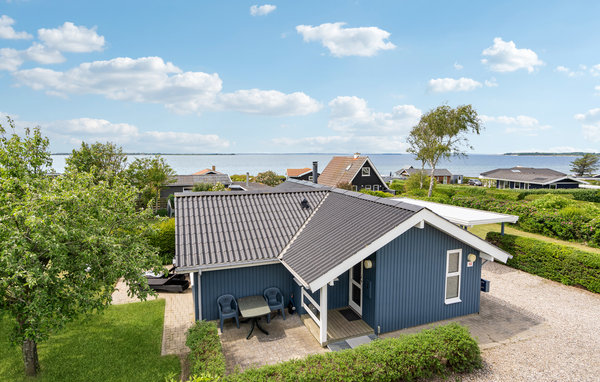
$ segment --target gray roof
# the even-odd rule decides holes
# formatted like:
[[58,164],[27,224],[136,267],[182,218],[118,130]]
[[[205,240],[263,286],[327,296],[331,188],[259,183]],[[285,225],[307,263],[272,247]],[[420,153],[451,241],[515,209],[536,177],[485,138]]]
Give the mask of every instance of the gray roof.
[[501,168],[481,173],[480,175],[485,178],[523,182],[539,184],[547,184],[568,177],[567,174],[554,170],[546,168],[535,168],[521,167],[517,166],[512,168]]
[[[224,192],[176,193],[176,266],[181,267],[201,267],[276,259],[283,249],[289,242],[326,194],[326,191],[313,191],[307,192]],[[311,208],[302,208],[301,203],[305,198]]]
[[237,182],[233,182],[232,184],[240,186],[246,190],[247,191],[266,191],[273,190],[273,187],[261,183],[253,182],[249,182],[247,186],[245,181],[238,181]]
[[379,238],[423,208],[394,200],[390,200],[345,190],[334,189],[326,197],[280,258],[289,267],[306,282],[310,283]]
[[192,186],[198,183],[206,183],[213,184],[220,183],[226,185],[233,184],[228,174],[217,173],[219,174],[188,175],[177,175],[173,178],[176,180],[172,183],[169,183],[169,186]]
[[292,178],[288,178],[287,180],[280,184],[274,187],[274,190],[279,191],[302,191],[319,189],[322,190],[327,190],[331,189],[331,187],[309,181],[304,181]]
[[[398,176],[404,172],[406,172],[409,176],[422,170],[418,168],[415,168],[411,166],[412,167],[402,169],[395,172]],[[449,170],[445,169],[440,169],[436,168],[434,171],[434,176],[452,176],[452,174]],[[424,169],[425,172],[428,176],[431,172],[431,169]]]

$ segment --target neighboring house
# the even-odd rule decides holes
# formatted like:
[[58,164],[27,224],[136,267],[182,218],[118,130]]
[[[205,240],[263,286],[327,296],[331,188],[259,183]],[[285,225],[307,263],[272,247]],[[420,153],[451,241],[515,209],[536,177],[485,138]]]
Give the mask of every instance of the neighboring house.
[[491,181],[493,186],[497,188],[503,189],[507,188],[512,189],[532,189],[547,188],[551,189],[564,188],[578,188],[580,184],[587,184],[587,182],[575,178],[561,172],[546,168],[531,168],[518,166],[511,168],[502,168],[489,171],[480,174],[480,178]]
[[318,177],[318,183],[324,185],[332,187],[337,187],[342,184],[349,183],[354,191],[359,191],[363,189],[378,191],[394,192],[389,190],[387,185],[371,161],[367,156],[361,156],[358,153],[353,156],[348,157],[344,156],[339,156],[333,157],[326,167]]
[[[450,184],[452,180],[453,175],[449,170],[445,169],[437,169],[437,167],[434,171],[434,178],[438,184]],[[412,167],[414,166],[410,166],[397,171],[396,170],[396,175],[407,178],[412,175],[421,171],[421,169]],[[425,175],[430,176],[431,174],[431,169],[424,169]]]
[[[323,346],[339,338],[332,334],[341,327],[353,325],[358,322],[373,335],[479,312],[482,261],[506,261],[510,255],[425,208],[407,203],[301,181],[289,180],[287,191],[233,193],[227,192],[176,193],[176,263],[178,273],[190,273],[196,320],[218,320],[217,298],[224,294],[232,294],[237,298],[262,294],[265,288],[276,286],[283,292],[285,306],[292,300],[307,326],[317,328],[315,336]],[[347,321],[339,312],[340,307],[350,309],[359,317],[357,321]]]
[[172,182],[170,183],[162,189],[160,194],[161,202],[166,200],[169,195],[179,192],[191,191],[194,185],[200,183],[206,183],[216,185],[214,184],[221,183],[227,187],[234,183],[228,175],[213,170],[207,169],[198,172],[203,174],[189,175],[177,175],[172,178]]
[[288,168],[286,171],[286,176],[288,179],[292,179],[308,181],[313,181],[313,169],[309,168],[305,168],[297,169]]

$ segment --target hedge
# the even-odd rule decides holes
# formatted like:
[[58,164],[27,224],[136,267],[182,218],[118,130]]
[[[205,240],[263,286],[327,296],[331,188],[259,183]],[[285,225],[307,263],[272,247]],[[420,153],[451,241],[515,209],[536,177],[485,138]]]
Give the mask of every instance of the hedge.
[[568,285],[579,286],[596,293],[600,293],[600,254],[586,252],[569,247],[540,240],[512,235],[501,235],[496,232],[488,232],[486,240],[498,246],[513,255],[513,258],[508,260],[507,264],[512,267],[552,280]]
[[436,376],[445,376],[451,372],[469,372],[481,366],[482,362],[478,344],[469,334],[467,329],[455,323],[423,331],[416,334],[393,338],[376,340],[367,345],[360,346],[354,349],[309,356],[305,358],[262,367],[226,376],[221,380],[226,381],[377,381],[388,381],[411,380]]
[[190,328],[187,333],[186,345],[190,348],[189,358],[190,362],[190,374],[194,376],[212,376],[216,379],[225,374],[225,361],[218,332],[217,325],[213,322],[201,321],[197,321],[195,325]]
[[150,235],[149,240],[151,245],[157,248],[160,256],[164,265],[168,265],[173,263],[173,259],[175,255],[175,218],[169,218],[171,219],[162,220],[157,223],[155,227],[156,229],[154,233]]

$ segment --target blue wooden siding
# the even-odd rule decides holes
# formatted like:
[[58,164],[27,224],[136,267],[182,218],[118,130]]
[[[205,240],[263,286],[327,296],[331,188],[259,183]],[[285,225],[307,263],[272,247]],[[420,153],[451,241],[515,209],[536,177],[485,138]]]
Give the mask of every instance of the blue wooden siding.
[[373,261],[373,267],[370,269],[363,269],[363,296],[362,319],[375,330],[376,295],[378,292],[377,287],[377,255],[373,254],[366,259]]
[[[369,322],[368,314],[364,319],[377,331],[379,326],[382,333],[478,312],[480,303],[481,259],[478,257],[473,267],[467,267],[467,257],[470,252],[478,256],[479,252],[448,235],[426,224],[424,229],[413,228],[380,249],[377,253],[374,268],[376,275],[376,289],[373,322]],[[462,302],[445,305],[445,271],[447,250],[462,249],[461,280],[460,297]]]
[[266,265],[236,268],[223,270],[207,271],[203,272],[200,277],[201,289],[200,287],[202,310],[202,318],[206,320],[214,320],[219,318],[216,302],[217,298],[224,294],[232,294],[237,298],[255,295],[262,295],[264,290],[269,287],[276,286],[283,292],[285,302],[283,306],[287,306],[290,296],[293,291],[293,281],[292,276],[282,264]]
[[[349,272],[344,272],[342,275],[338,276],[338,281],[335,281],[334,286],[328,286],[328,310],[340,308],[348,306],[349,296]],[[301,287],[294,282],[294,300],[297,311],[301,314],[305,313],[300,304]],[[320,290],[313,293],[308,292],[317,303],[320,303]]]

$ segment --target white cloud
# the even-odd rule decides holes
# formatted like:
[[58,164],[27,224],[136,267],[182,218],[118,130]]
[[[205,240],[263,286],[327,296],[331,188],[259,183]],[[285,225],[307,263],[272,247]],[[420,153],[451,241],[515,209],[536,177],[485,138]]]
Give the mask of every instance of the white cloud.
[[583,75],[586,67],[585,65],[579,65],[581,66],[579,67],[583,69],[579,71],[574,71],[564,66],[557,66],[555,69],[556,72],[563,73],[569,77],[574,77]]
[[600,76],[600,64],[599,64],[592,66],[590,69],[590,74],[595,77],[596,77]]
[[518,49],[513,41],[506,42],[499,38],[494,38],[494,44],[482,51],[482,55],[488,57],[481,60],[483,64],[488,64],[491,70],[497,72],[512,72],[521,69],[527,69],[528,72],[533,72],[537,66],[544,65],[544,62],[540,60],[535,52],[529,49]]
[[479,82],[469,78],[462,77],[458,79],[449,78],[445,78],[431,79],[429,82],[428,87],[430,91],[437,92],[466,91],[471,91],[482,86],[483,85]]
[[13,19],[6,15],[2,15],[0,18],[0,38],[5,39],[29,39],[33,37],[27,32],[16,32],[12,26],[15,22]]
[[267,4],[263,4],[265,5],[252,5],[250,8],[250,14],[253,16],[263,16],[268,14],[272,12],[276,9],[276,5]]
[[418,123],[422,113],[419,109],[412,105],[399,105],[394,107],[391,113],[375,112],[368,107],[366,100],[353,96],[339,96],[328,103],[331,110],[330,120],[327,126],[333,130],[344,132],[359,132],[363,134],[379,135],[384,134],[403,134]]
[[38,29],[38,38],[49,48],[58,50],[64,52],[76,52],[81,53],[86,52],[101,51],[105,43],[104,37],[96,34],[96,27],[89,29],[84,26],[77,26],[70,22],[65,22],[62,26],[52,29]]
[[113,100],[162,104],[168,109],[177,113],[190,113],[208,110],[234,110],[251,114],[278,115],[304,115],[316,112],[321,108],[319,102],[302,92],[287,94],[274,90],[262,90],[258,89],[240,90],[230,93],[221,93],[222,81],[217,73],[209,74],[202,72],[185,72],[169,62],[165,62],[159,57],[149,57],[134,59],[125,57],[108,60],[85,63],[64,72],[41,68],[16,71],[14,75],[19,84],[28,86],[36,90],[44,90],[51,95],[64,96],[72,94],[91,94],[100,95]]
[[250,90],[239,90],[232,93],[219,94],[219,105],[225,109],[238,111],[251,114],[275,115],[282,116],[305,115],[319,111],[322,106],[319,102],[302,92],[296,92],[288,94],[273,90],[248,89]]
[[300,25],[296,27],[297,32],[301,34],[305,42],[319,41],[322,45],[328,49],[332,55],[337,57],[350,56],[373,56],[380,50],[390,50],[395,48],[394,44],[386,40],[390,37],[390,33],[384,30],[374,27],[343,28],[346,23],[340,22],[335,23],[325,23],[318,26]]
[[23,58],[21,52],[17,50],[10,48],[0,48],[0,70],[4,70],[13,71],[18,69],[23,62]]
[[582,123],[582,128],[584,137],[594,142],[600,142],[600,108],[591,109],[585,113],[575,115],[574,118]]
[[104,61],[97,61],[89,63],[84,63],[72,69],[63,72],[40,68],[19,71],[14,74],[19,83],[30,87],[36,90],[45,90],[57,95],[80,94],[94,94],[101,95],[109,99],[137,102],[154,103],[161,103],[171,110],[178,112],[195,112],[212,105],[216,96],[221,90],[222,82],[217,73],[209,74],[201,72],[184,72],[169,62],[164,62],[160,57],[149,57],[134,59],[125,57]]
[[485,80],[484,83],[486,87],[498,87],[498,82],[497,84],[496,78],[493,77],[489,80]]
[[515,117],[505,116],[491,116],[481,115],[480,118],[483,123],[493,123],[507,126],[505,127],[505,133],[515,133],[530,136],[537,136],[540,131],[551,129],[551,125],[543,125],[535,118],[528,116],[520,115]]
[[42,64],[51,64],[64,62],[65,59],[60,52],[46,47],[43,45],[34,42],[31,47],[25,50],[17,50],[10,48],[4,48],[0,49],[0,70],[16,71],[25,61],[35,61]]
[[596,85],[598,86],[595,86],[595,90],[597,91],[596,95],[600,95],[600,85]]
[[454,65],[453,65],[456,70],[461,70],[463,69],[463,65],[462,65],[457,62],[455,62]]

